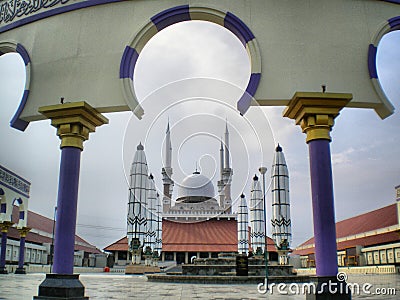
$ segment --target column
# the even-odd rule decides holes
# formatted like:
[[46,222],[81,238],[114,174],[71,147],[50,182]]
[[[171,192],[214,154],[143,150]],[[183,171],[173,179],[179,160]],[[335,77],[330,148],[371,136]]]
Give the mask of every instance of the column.
[[2,235],[1,244],[0,264],[0,274],[7,274],[8,272],[5,266],[6,264],[6,251],[7,239],[7,235],[9,228],[14,224],[11,222],[7,221],[3,221],[0,225]]
[[61,140],[61,155],[58,192],[54,250],[53,274],[47,274],[45,281],[39,286],[39,296],[33,299],[47,299],[46,297],[52,296],[63,297],[62,299],[69,299],[72,295],[76,296],[84,297],[84,288],[79,279],[79,275],[73,274],[76,221],[80,165],[81,151],[83,151],[83,142],[89,139],[89,132],[94,132],[96,127],[109,123],[107,118],[106,118],[85,102],[74,102],[70,103],[48,106],[39,108],[39,112],[49,119],[51,119],[51,125],[57,128],[57,134]]
[[189,262],[189,253],[187,252],[185,252],[185,264],[188,264]]
[[[330,132],[334,124],[334,119],[338,116],[341,109],[345,107],[352,98],[352,94],[334,93],[302,92],[297,92],[288,105],[284,112],[284,116],[295,120],[297,125],[301,126],[302,130],[306,135],[306,139],[309,149],[310,170],[311,182],[313,215],[315,246],[316,272],[318,278],[329,278],[329,280],[335,280],[338,272],[336,239],[335,218],[332,175],[330,145],[331,139]],[[339,299],[347,299],[347,295],[342,295],[345,297]],[[317,298],[326,299],[322,296]]]
[[94,132],[96,127],[108,123],[108,120],[85,102],[70,103],[43,107],[39,108],[39,112],[52,121],[51,125],[57,128],[57,134],[61,140],[61,156],[58,193],[57,206],[57,211],[54,250],[54,261],[53,272],[59,274],[72,274],[73,270],[77,204],[81,153],[83,149],[83,142],[89,138],[89,133]]
[[23,228],[19,228],[18,230],[20,234],[20,239],[19,258],[18,267],[15,272],[15,274],[26,274],[26,271],[24,267],[25,246],[25,239],[27,234],[30,230],[32,228],[26,227],[21,227]]

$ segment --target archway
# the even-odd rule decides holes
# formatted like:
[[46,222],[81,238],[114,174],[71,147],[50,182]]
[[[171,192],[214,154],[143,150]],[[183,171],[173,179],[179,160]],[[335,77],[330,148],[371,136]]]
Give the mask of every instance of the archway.
[[1,56],[7,53],[18,53],[23,60],[25,67],[25,86],[21,101],[18,108],[13,117],[10,121],[10,126],[19,130],[24,131],[30,122],[21,119],[20,116],[26,104],[29,95],[30,83],[30,74],[31,76],[30,67],[30,58],[28,53],[24,46],[20,44],[11,41],[3,42],[0,41],[0,56]]
[[233,14],[229,12],[224,12],[214,9],[203,7],[189,7],[189,5],[175,7],[165,10],[154,16],[150,20],[146,25],[141,28],[131,41],[125,48],[120,65],[120,72],[119,76],[122,81],[123,90],[125,99],[130,107],[140,119],[144,113],[141,107],[136,106],[137,98],[133,85],[133,81],[136,64],[141,52],[148,41],[158,32],[173,24],[185,21],[196,20],[208,21],[223,26],[232,32],[241,42],[246,49],[248,53],[251,64],[251,72],[250,79],[243,95],[238,103],[238,108],[242,115],[247,111],[252,98],[255,94],[261,77],[261,58],[255,36],[253,34],[246,24]]
[[[400,16],[396,16],[388,20],[383,24],[378,29],[376,33],[373,38],[368,50],[368,68],[371,81],[376,92],[385,105],[390,105],[390,102],[382,88],[382,85],[378,77],[377,62],[377,58],[378,46],[384,36],[389,33],[400,29]],[[379,108],[376,108],[378,112],[379,112]]]

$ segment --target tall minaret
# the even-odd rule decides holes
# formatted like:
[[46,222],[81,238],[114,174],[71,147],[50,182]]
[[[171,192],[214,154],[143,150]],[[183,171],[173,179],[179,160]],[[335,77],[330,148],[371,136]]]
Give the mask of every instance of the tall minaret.
[[159,256],[161,254],[162,250],[162,206],[160,200],[159,195],[157,192],[157,196],[156,215],[157,226],[156,229],[156,238],[155,242],[156,242],[154,250],[158,252]]
[[289,190],[289,176],[285,158],[280,145],[277,145],[271,172],[272,180],[272,221],[271,219],[272,227],[272,236],[279,250],[288,250],[291,240],[291,224],[290,213]]
[[222,179],[224,183],[224,198],[223,207],[225,208],[225,212],[227,213],[231,213],[232,209],[231,190],[231,184],[233,172],[232,168],[230,168],[230,164],[229,143],[229,137],[228,124],[226,120],[225,140],[225,144],[224,155],[225,155],[223,172],[222,173]]
[[229,168],[230,166],[229,148],[229,137],[228,124],[226,120],[225,140],[225,168]]
[[240,197],[240,201],[238,209],[237,223],[238,229],[238,253],[247,255],[248,253],[248,248],[249,244],[248,239],[248,208],[244,193]]
[[171,202],[173,187],[174,183],[172,179],[172,149],[170,131],[170,125],[168,119],[165,142],[165,147],[164,151],[165,157],[165,165],[162,169],[163,183],[163,212],[168,212],[171,207]]
[[250,221],[251,231],[250,235],[251,241],[251,245],[254,253],[260,255],[264,252],[265,248],[265,230],[264,209],[264,205],[263,194],[260,183],[256,174],[253,179],[252,187],[251,192],[250,207]]
[[141,143],[137,146],[137,150],[135,153],[133,162],[131,167],[130,178],[128,208],[127,223],[127,229],[128,245],[131,245],[132,239],[135,238],[139,240],[141,248],[144,246],[147,221],[146,209],[147,199],[148,168],[143,145]]
[[222,139],[222,137],[220,143],[221,143],[220,150],[220,179],[217,184],[218,185],[219,201],[220,206],[223,207],[224,205],[224,201],[225,197],[224,195],[225,191],[224,174],[224,147]]
[[154,179],[152,174],[148,177],[147,186],[147,194],[148,192],[146,209],[147,215],[147,221],[145,241],[145,247],[149,246],[153,251],[155,248],[156,241],[157,219],[157,194],[155,186]]

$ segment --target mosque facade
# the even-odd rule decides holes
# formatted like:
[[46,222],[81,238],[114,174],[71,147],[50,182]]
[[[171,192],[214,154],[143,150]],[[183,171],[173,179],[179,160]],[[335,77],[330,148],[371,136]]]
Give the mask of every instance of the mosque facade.
[[[288,187],[288,182],[284,182],[284,189],[278,193],[273,193],[273,204],[280,209],[272,221],[272,225],[281,228],[274,235],[274,239],[266,238],[265,227],[264,194],[257,175],[253,179],[249,203],[243,194],[237,212],[232,211],[232,202],[231,187],[233,172],[230,159],[229,132],[228,124],[226,124],[223,141],[221,140],[219,168],[219,178],[216,191],[211,180],[197,170],[184,178],[179,184],[173,181],[171,128],[168,122],[165,138],[164,158],[164,165],[161,170],[163,186],[163,195],[159,195],[155,190],[153,174],[149,174],[144,146],[139,144],[131,167],[127,223],[127,238],[123,238],[105,248],[105,251],[114,252],[117,265],[142,263],[141,258],[147,250],[154,253],[153,258],[163,261],[175,261],[179,263],[189,263],[193,257],[202,258],[215,258],[221,253],[234,253],[262,255],[267,248],[270,261],[279,263],[278,253],[282,247],[276,243],[282,240],[281,234],[285,233],[287,250],[289,250],[290,222]],[[288,176],[286,164],[280,164],[272,168],[272,178],[283,179],[273,173],[279,170]],[[279,145],[275,155],[275,162],[282,161],[283,153]],[[282,222],[286,227],[279,227]],[[128,253],[120,256],[119,252]]]

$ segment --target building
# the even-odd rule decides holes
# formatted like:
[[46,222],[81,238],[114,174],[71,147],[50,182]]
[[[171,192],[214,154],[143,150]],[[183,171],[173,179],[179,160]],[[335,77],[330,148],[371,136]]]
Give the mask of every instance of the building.
[[[225,220],[212,219],[207,221],[202,221],[195,223],[179,223],[167,220],[163,220],[163,240],[161,261],[175,261],[178,263],[190,263],[193,256],[204,258],[210,257],[215,258],[219,253],[226,252],[232,253],[238,251],[237,223],[237,219]],[[124,237],[103,249],[103,250],[114,254],[114,266],[125,266],[129,263],[128,238]],[[274,241],[268,237],[268,248],[269,259],[272,263],[277,262],[278,258],[277,250]]]
[[[53,242],[53,227],[54,221],[37,213],[27,210],[27,226],[31,230],[26,234],[25,251],[25,264],[38,264],[45,265],[51,263],[51,250]],[[104,255],[100,250],[77,235],[75,237],[75,243],[74,266],[87,266],[92,267],[96,266],[96,257],[99,256],[103,257]],[[17,264],[19,255],[20,243],[20,234],[16,227],[10,227],[8,233],[6,251],[6,264]],[[12,220],[18,220],[19,209],[14,205]]]
[[[165,160],[161,171],[163,183],[162,208],[162,229],[159,239],[162,240],[160,261],[174,261],[178,263],[189,263],[193,257],[204,258],[217,258],[219,253],[238,252],[238,228],[237,213],[232,211],[231,185],[233,172],[230,161],[229,146],[229,135],[228,124],[225,128],[224,139],[221,143],[220,152],[220,178],[217,184],[219,188],[216,192],[211,180],[196,170],[185,178],[179,184],[173,181],[171,129],[168,123],[166,132],[164,154]],[[150,200],[155,198],[148,182],[153,180],[153,176],[149,172],[144,147],[140,142],[135,153],[131,169],[130,178],[127,225],[128,229],[127,236],[104,248],[105,251],[113,253],[115,258],[115,265],[125,266],[134,260],[134,263],[140,263],[140,259],[136,256],[138,252],[131,242],[135,239],[139,240],[142,251],[148,246],[153,249],[152,244],[146,237],[146,232],[152,232],[151,219],[156,213],[148,214],[154,205]],[[268,238],[268,249],[270,261],[278,261],[277,249],[273,240]],[[260,249],[265,250],[264,220],[259,224],[257,234],[260,238]],[[263,204],[261,186],[257,180],[257,196],[255,200],[261,208]],[[253,233],[249,228],[249,250],[252,251],[250,237]],[[177,188],[176,196],[173,200],[173,188]],[[259,214],[253,218],[260,219]]]
[[[338,262],[338,266],[351,266],[390,265],[400,265],[400,186],[396,186],[396,191],[397,203],[356,216],[336,223],[337,246]],[[301,267],[315,267],[315,260],[314,239],[312,238],[297,247],[293,253],[300,256],[301,263]]]

